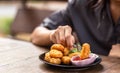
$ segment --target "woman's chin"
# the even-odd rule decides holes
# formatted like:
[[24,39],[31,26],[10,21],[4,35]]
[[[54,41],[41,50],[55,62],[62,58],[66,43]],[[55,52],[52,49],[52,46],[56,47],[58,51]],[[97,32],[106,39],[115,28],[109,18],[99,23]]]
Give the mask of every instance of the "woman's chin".
[[91,53],[89,56],[89,58],[82,60],[81,60],[79,55],[73,56],[71,59],[71,61],[73,65],[81,67],[86,66],[94,62],[98,56],[98,55]]

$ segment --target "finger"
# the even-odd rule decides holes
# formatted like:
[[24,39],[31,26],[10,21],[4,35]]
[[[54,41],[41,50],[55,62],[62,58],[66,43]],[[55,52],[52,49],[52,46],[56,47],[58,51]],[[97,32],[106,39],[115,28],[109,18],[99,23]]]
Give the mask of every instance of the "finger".
[[67,45],[69,49],[72,49],[74,44],[74,37],[71,35],[68,39],[67,37],[68,42],[67,40]]
[[62,26],[62,28],[60,28],[59,37],[60,43],[65,46],[65,30]]
[[72,49],[75,42],[75,39],[73,35],[71,37],[70,45],[70,49]]
[[67,38],[71,36],[72,29],[70,28],[72,27],[66,26],[64,27],[65,31],[65,38]]
[[69,26],[66,26],[65,29],[65,39],[67,46],[68,47],[72,46],[70,45],[71,37],[70,39],[72,30]]
[[55,34],[56,43],[60,43],[59,34],[59,30],[57,28]]

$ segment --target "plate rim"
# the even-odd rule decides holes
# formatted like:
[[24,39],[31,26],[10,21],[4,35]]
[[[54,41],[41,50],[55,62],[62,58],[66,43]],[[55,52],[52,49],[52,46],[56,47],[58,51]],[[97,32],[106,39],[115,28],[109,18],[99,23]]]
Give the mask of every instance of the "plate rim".
[[[43,53],[39,55],[39,59],[44,63],[50,66],[61,68],[72,69],[82,69],[92,67],[96,65],[101,63],[102,59],[98,54],[98,56],[94,62],[88,65],[81,67],[73,65],[72,66],[68,65],[65,65],[61,64],[63,65],[59,64],[61,65],[53,64],[48,62],[43,59],[43,55],[44,56],[46,55],[44,54],[48,52],[43,52],[45,53]],[[95,53],[94,52],[94,54],[95,54]],[[97,54],[96,53],[96,55],[97,55]]]

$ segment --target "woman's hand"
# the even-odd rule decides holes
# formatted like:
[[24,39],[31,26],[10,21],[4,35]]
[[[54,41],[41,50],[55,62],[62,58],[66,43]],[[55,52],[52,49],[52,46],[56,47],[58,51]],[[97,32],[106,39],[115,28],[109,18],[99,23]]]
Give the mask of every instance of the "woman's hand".
[[75,43],[75,39],[73,35],[72,34],[72,30],[70,26],[66,25],[67,26],[60,26],[50,34],[50,40],[54,43],[59,43],[69,48],[70,50],[72,48],[74,43]]

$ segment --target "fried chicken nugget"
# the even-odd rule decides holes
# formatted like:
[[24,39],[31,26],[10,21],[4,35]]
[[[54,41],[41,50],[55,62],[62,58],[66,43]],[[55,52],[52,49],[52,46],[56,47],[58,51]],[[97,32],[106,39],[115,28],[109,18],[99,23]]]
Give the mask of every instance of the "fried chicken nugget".
[[53,64],[61,64],[61,59],[59,58],[51,58],[49,62]]
[[71,63],[70,58],[69,56],[63,56],[62,59],[63,64],[70,64]]
[[80,55],[80,52],[75,52],[70,54],[69,55],[70,59],[71,58],[76,55]]
[[67,56],[69,53],[69,49],[68,48],[64,48],[64,53],[63,51],[64,56]]
[[81,59],[85,59],[89,57],[90,51],[90,45],[88,43],[84,43],[82,47],[82,48],[80,56]]
[[62,58],[63,57],[63,53],[61,51],[57,50],[53,49],[55,50],[50,50],[50,57],[55,58]]
[[50,53],[48,52],[46,53],[45,54],[44,60],[49,62],[51,58],[50,55]]
[[51,46],[51,50],[54,49],[64,52],[64,46],[60,44],[54,44]]

